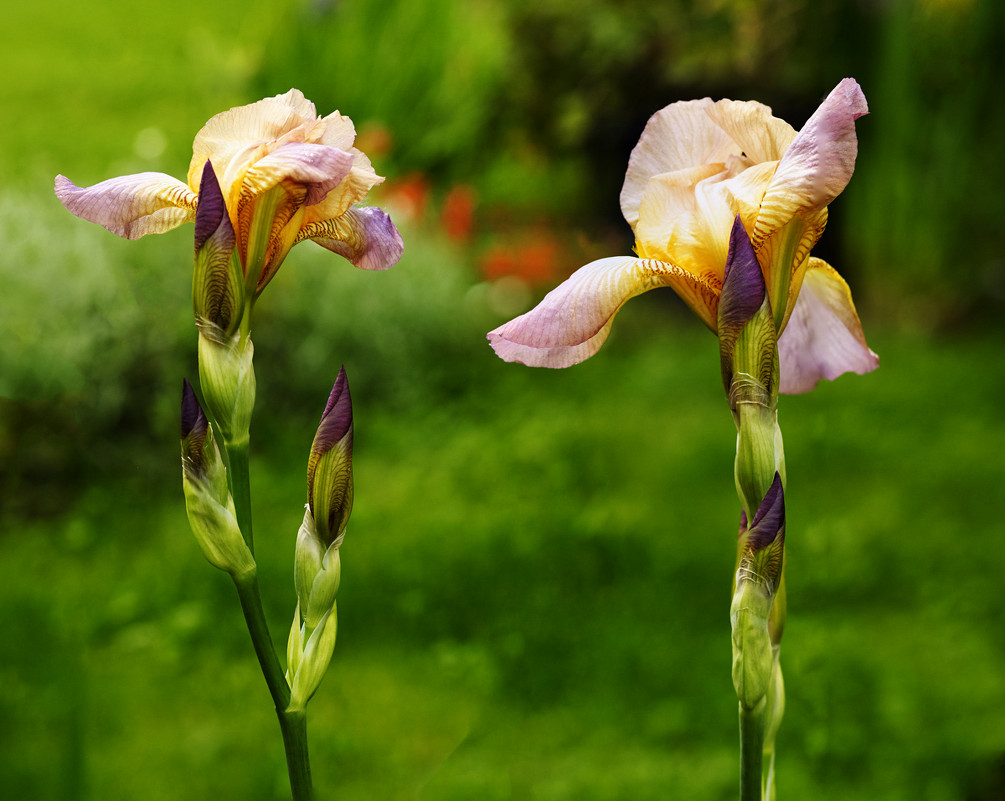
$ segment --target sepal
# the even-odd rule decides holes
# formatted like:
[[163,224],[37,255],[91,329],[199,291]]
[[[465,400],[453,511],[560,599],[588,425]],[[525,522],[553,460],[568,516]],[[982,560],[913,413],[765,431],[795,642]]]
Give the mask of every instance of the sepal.
[[254,348],[249,336],[239,334],[229,335],[217,325],[205,320],[197,320],[199,335],[198,349],[200,380],[206,403],[228,444],[245,442],[248,438],[256,390],[256,382],[253,364]]

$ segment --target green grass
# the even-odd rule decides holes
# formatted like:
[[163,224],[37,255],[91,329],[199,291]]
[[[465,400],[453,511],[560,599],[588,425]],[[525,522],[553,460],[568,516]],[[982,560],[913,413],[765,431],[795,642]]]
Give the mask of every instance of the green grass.
[[[316,782],[341,799],[593,799],[732,798],[735,792],[735,705],[729,679],[728,594],[737,514],[731,476],[733,433],[717,377],[714,340],[693,326],[661,325],[644,303],[598,357],[570,371],[539,371],[487,361],[483,381],[451,404],[392,411],[357,395],[356,506],[344,549],[339,638],[331,670],[309,710]],[[1002,615],[996,586],[1005,564],[996,498],[1004,479],[996,376],[979,368],[995,358],[991,344],[971,341],[928,343],[892,338],[875,342],[884,366],[866,378],[848,377],[782,403],[789,473],[787,548],[790,618],[783,649],[789,704],[779,743],[780,790],[784,798],[991,799],[999,791],[1005,738]],[[226,579],[204,564],[187,529],[176,486],[142,487],[124,478],[95,483],[62,517],[11,525],[0,542],[2,709],[0,784],[12,797],[124,799],[194,797],[282,799],[285,779],[279,736]],[[304,494],[303,464],[312,420],[289,420],[258,445],[253,470],[258,548],[267,612],[282,648],[292,611],[291,557]],[[647,341],[636,337],[641,327],[661,332]]]

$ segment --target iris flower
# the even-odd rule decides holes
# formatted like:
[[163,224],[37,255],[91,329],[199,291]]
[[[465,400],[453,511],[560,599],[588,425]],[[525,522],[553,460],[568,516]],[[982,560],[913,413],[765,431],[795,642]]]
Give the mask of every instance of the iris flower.
[[363,200],[370,188],[382,182],[365,154],[353,146],[355,131],[352,121],[336,112],[319,119],[313,104],[293,88],[287,93],[223,112],[211,118],[196,136],[186,184],[164,173],[148,172],[114,178],[87,188],[78,187],[62,175],[55,179],[55,194],[72,214],[99,224],[127,240],[166,231],[195,220],[200,184],[208,161],[217,177],[236,236],[238,253],[250,295],[255,296],[267,285],[293,245],[308,238],[348,259],[359,268],[385,270],[397,262],[403,250],[401,237],[386,213],[377,208],[353,205]]
[[840,82],[798,133],[759,102],[706,99],[673,103],[653,115],[631,155],[621,197],[622,212],[635,233],[637,257],[608,257],[583,266],[532,310],[489,333],[489,342],[501,358],[534,366],[565,367],[591,357],[607,338],[615,314],[628,299],[656,287],[671,287],[714,333],[731,228],[738,214],[748,234],[764,276],[779,340],[780,392],[809,392],[821,378],[832,379],[847,371],[865,373],[878,366],[878,357],[868,348],[847,284],[829,264],[809,254],[826,226],[828,205],[845,188],[853,173],[857,150],[855,120],[869,111],[859,84],[850,78]]

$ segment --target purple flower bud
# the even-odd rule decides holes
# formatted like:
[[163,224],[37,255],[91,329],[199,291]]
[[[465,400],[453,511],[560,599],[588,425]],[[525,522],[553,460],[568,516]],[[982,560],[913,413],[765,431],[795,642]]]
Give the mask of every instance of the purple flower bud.
[[353,424],[351,398],[344,367],[342,367],[335,382],[312,445],[308,466],[308,494],[310,511],[314,517],[318,536],[329,546],[342,535],[352,508],[353,492],[352,459],[353,437]]

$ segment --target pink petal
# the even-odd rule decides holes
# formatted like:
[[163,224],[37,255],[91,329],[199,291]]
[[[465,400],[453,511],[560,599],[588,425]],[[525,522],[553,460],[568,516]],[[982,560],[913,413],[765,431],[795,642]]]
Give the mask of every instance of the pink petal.
[[780,362],[780,392],[787,394],[800,394],[812,390],[822,378],[832,380],[845,372],[866,373],[878,367],[879,357],[869,349],[847,285],[838,273],[820,259],[811,258],[793,312],[778,342]]
[[307,224],[301,230],[296,241],[309,238],[326,248],[344,257],[361,269],[374,270],[385,270],[397,263],[403,252],[403,242],[400,234],[386,213],[377,207],[353,207],[339,217]]
[[352,153],[323,145],[293,143],[283,145],[271,153],[254,162],[245,175],[242,187],[242,196],[258,196],[285,180],[307,186],[307,196],[304,203],[309,206],[319,202],[349,174],[354,160]]
[[626,257],[612,257],[595,261],[579,269],[576,273],[546,296],[536,308],[488,333],[488,339],[497,355],[504,360],[534,366],[561,368],[580,362],[596,353],[608,336],[615,314],[627,300],[650,289],[671,285],[680,292],[679,286],[686,285],[695,295],[703,295],[711,308],[712,320],[717,302],[717,290],[675,266],[664,262]]
[[755,245],[787,222],[798,213],[818,211],[834,200],[847,185],[853,173],[857,154],[856,119],[868,113],[867,103],[859,85],[850,77],[839,83],[810,118],[785,152],[765,194],[754,235]]
[[148,172],[114,178],[86,188],[78,187],[62,175],[55,178],[55,195],[72,214],[103,226],[114,234],[129,239],[136,239],[147,234],[165,232],[194,219],[198,196],[183,183],[163,173]]

